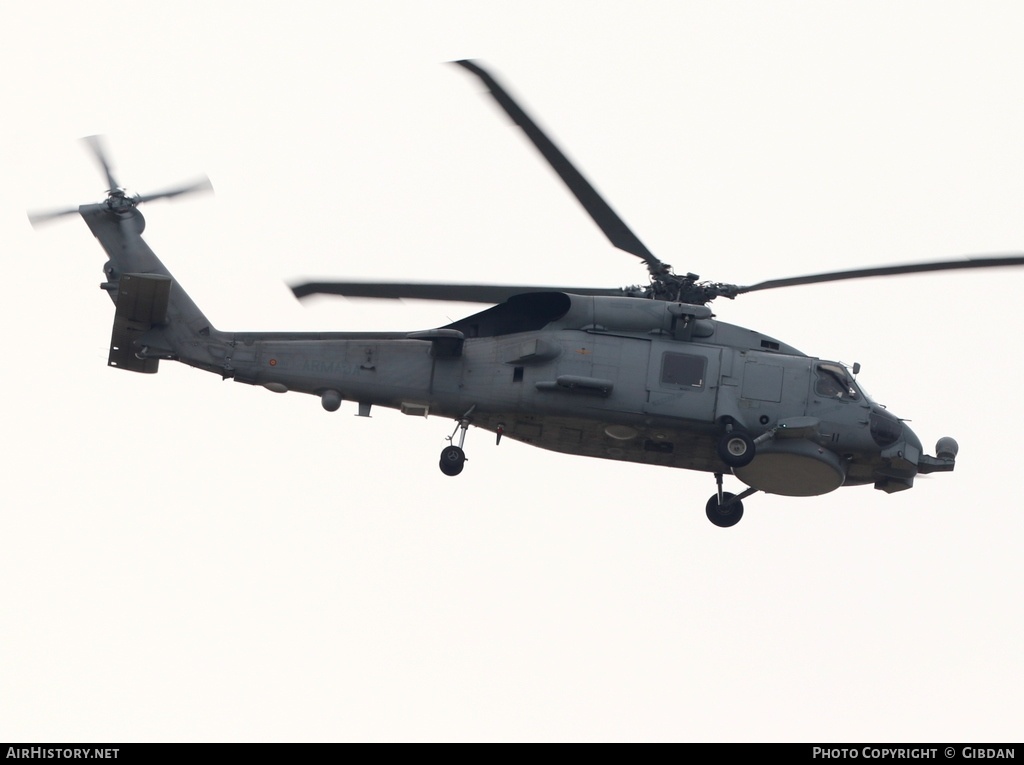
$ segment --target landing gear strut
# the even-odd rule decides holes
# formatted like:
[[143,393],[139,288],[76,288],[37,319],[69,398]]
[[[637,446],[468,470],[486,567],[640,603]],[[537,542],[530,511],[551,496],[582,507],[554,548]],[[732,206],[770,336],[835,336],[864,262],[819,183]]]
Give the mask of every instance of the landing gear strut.
[[[440,471],[448,476],[454,477],[462,472],[467,458],[463,449],[466,433],[470,424],[469,416],[473,410],[474,406],[459,420],[455,430],[452,435],[447,437],[450,444],[442,450],[439,462]],[[459,433],[459,442],[457,446],[453,442],[456,431]]]
[[742,500],[756,492],[756,489],[749,488],[738,495],[723,491],[723,475],[715,472],[715,477],[717,485],[717,492],[708,501],[706,505],[706,514],[709,520],[717,526],[725,528],[733,526],[740,521],[743,516],[744,510]]

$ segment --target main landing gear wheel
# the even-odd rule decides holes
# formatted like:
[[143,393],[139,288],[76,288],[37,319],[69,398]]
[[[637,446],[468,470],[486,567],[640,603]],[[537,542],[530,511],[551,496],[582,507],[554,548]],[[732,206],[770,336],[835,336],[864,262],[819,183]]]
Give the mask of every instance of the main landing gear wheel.
[[718,454],[726,464],[733,468],[743,467],[750,463],[755,455],[755,445],[750,435],[743,431],[735,430],[723,435],[717,445]]
[[[708,501],[706,507],[706,513],[709,520],[717,526],[725,528],[733,526],[741,520],[744,511],[742,501],[736,499],[734,494],[724,492],[720,504],[718,494],[713,495]],[[730,504],[728,500],[734,500]]]
[[447,476],[456,476],[462,472],[466,459],[464,451],[458,446],[451,445],[442,450],[439,463],[440,470]]

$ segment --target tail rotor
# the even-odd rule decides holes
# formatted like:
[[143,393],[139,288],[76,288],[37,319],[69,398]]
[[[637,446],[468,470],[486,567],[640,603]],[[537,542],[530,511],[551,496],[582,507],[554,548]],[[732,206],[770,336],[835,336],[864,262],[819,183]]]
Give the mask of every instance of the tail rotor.
[[[106,199],[103,203],[110,211],[126,219],[131,217],[134,210],[139,204],[160,199],[168,199],[199,192],[210,192],[214,189],[208,177],[203,176],[189,183],[148,194],[134,194],[118,183],[101,135],[92,135],[82,139],[102,171],[108,185]],[[32,226],[37,227],[79,212],[80,208],[75,207],[48,211],[30,212],[28,216]]]

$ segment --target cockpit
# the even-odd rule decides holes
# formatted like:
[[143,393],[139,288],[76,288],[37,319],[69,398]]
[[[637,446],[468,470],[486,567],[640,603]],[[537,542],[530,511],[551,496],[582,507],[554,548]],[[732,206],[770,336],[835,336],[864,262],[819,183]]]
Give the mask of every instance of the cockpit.
[[840,364],[829,362],[818,363],[815,369],[815,393],[825,398],[855,401],[861,399],[861,394],[846,367]]
[[[894,444],[902,438],[910,438],[919,444],[912,432],[905,428],[901,420],[883,408],[871,402],[870,398],[861,390],[853,379],[848,368],[842,364],[831,362],[820,362],[815,365],[814,391],[818,396],[832,400],[859,401],[870,406],[869,423],[869,431],[873,440],[878,446],[885,447]],[[854,365],[855,370],[860,367]]]

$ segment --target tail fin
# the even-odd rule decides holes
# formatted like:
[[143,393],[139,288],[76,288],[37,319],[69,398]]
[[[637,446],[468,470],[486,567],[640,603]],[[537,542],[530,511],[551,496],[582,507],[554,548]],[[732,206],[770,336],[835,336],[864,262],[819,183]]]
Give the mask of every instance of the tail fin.
[[145,224],[142,214],[134,207],[114,212],[104,203],[80,206],[79,212],[110,258],[104,268],[107,280],[100,286],[109,293],[116,306],[108,360],[110,366],[142,373],[157,373],[160,359],[175,360],[210,371],[221,371],[224,366],[224,353],[219,333],[141,237]]
[[228,372],[230,368],[224,335],[215,329],[141,237],[146,221],[137,208],[140,203],[211,190],[212,186],[207,178],[152,194],[132,195],[118,184],[100,136],[91,136],[83,140],[104,174],[108,186],[106,199],[100,203],[28,215],[34,226],[78,212],[99,241],[109,259],[104,268],[107,279],[102,285],[116,305],[108,365],[142,373],[157,373],[160,359],[173,359],[210,371]]
[[108,365],[126,370],[150,374],[158,372],[159,358],[147,356],[140,341],[153,327],[166,325],[172,278],[157,274],[125,274],[120,278],[115,302],[116,306],[108,361]]

